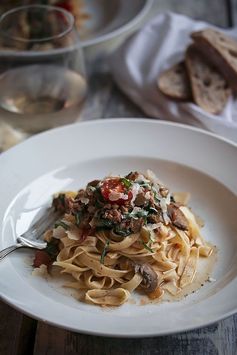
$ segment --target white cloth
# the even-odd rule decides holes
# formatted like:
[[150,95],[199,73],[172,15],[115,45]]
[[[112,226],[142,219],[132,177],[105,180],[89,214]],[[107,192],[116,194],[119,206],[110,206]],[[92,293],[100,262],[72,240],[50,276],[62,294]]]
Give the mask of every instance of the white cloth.
[[[114,78],[118,85],[148,116],[168,120],[189,124],[204,128],[237,142],[237,102],[231,97],[224,110],[220,115],[213,115],[206,112],[196,105],[192,103],[176,102],[167,98],[158,91],[157,84],[157,80],[159,73],[181,60],[184,56],[185,50],[191,41],[190,37],[190,33],[206,27],[215,27],[203,22],[198,22],[184,16],[171,13],[165,13],[159,15],[153,19],[147,25],[134,35],[127,40],[121,47],[116,50],[109,59],[109,64]],[[233,37],[237,37],[237,29],[233,29],[224,31]]]

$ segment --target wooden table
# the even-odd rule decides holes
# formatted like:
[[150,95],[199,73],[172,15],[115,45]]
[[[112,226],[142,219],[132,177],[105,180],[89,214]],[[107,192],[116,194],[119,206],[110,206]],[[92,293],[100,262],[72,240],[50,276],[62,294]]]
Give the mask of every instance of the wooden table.
[[[180,355],[184,354],[197,355],[201,354],[220,355],[237,355],[237,315],[231,317],[207,327],[193,331],[175,335],[141,339],[120,339],[82,335],[54,327],[28,317],[0,301],[0,355],[16,354],[53,355],[67,354],[98,355],[103,354],[120,355],[133,354],[146,355],[151,354]],[[103,61],[87,58],[90,86],[90,91],[82,116],[93,119],[104,117],[141,117],[145,115],[123,95],[114,84]],[[237,0],[199,0],[195,1],[187,0],[155,0],[150,17],[154,16],[155,12],[170,10],[186,14],[194,18],[207,21],[223,27],[233,26],[237,19]]]

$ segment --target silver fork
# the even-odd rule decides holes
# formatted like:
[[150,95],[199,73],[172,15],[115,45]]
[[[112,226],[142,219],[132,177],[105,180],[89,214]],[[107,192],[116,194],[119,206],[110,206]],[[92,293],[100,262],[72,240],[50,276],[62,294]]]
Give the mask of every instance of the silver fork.
[[17,238],[16,244],[10,246],[0,251],[0,261],[9,254],[15,250],[22,248],[30,248],[37,249],[41,250],[46,248],[47,243],[39,240],[39,239],[47,229],[53,225],[60,217],[60,212],[55,212],[54,208],[50,207],[52,208],[47,209],[46,213],[33,224],[27,231]]

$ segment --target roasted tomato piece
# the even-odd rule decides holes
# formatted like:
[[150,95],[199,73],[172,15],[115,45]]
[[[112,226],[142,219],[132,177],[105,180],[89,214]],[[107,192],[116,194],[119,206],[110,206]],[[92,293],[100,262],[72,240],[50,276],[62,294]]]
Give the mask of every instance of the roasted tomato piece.
[[56,4],[57,7],[63,8],[63,9],[68,11],[71,12],[73,11],[73,7],[72,6],[71,1],[65,0],[66,1],[62,0],[64,1],[58,1]]
[[127,188],[123,183],[121,178],[112,178],[110,179],[106,179],[103,183],[101,187],[101,193],[105,200],[109,201],[111,203],[115,203],[121,205],[126,203],[126,201],[130,201],[131,200],[133,196],[132,191]]
[[51,265],[52,261],[49,255],[46,251],[42,250],[37,250],[35,253],[35,257],[33,262],[33,266],[35,267],[39,267],[43,264],[47,266],[48,268]]

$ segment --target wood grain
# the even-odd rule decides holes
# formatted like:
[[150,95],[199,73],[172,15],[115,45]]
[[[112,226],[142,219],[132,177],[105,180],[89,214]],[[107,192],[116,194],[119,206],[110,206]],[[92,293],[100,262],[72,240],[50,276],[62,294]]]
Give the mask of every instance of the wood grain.
[[135,355],[151,355],[155,354],[174,355],[200,355],[204,354],[213,355],[236,355],[237,351],[237,341],[236,337],[237,327],[237,316],[234,316],[213,325],[190,332],[168,336],[149,338],[128,339],[100,337],[85,335],[70,332],[39,322],[37,330],[34,355],[53,355],[66,354],[70,355],[74,354],[93,355]]
[[228,18],[229,16],[229,22],[230,26],[236,26],[237,24],[237,0],[226,0],[227,6]]
[[34,343],[35,332],[37,323],[36,321],[26,316],[0,301],[0,315],[1,319],[0,326],[0,355],[22,355],[29,354],[33,351]]

